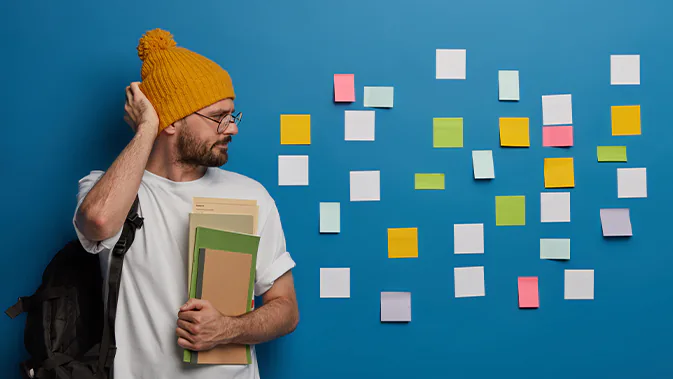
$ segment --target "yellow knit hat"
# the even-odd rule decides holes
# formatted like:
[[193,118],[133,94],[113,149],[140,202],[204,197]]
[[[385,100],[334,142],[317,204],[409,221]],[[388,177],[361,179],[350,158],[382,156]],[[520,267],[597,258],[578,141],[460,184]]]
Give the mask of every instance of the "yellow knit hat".
[[233,85],[229,74],[216,63],[203,56],[181,47],[178,47],[171,34],[165,30],[155,29],[145,33],[137,47],[138,55],[142,61],[140,89],[148,98],[159,115],[159,134],[166,127],[196,111],[226,98],[235,98]]

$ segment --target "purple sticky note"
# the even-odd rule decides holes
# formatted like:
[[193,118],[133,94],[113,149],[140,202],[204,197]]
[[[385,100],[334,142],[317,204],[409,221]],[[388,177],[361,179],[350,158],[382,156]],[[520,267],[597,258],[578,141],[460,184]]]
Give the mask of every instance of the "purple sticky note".
[[410,292],[381,292],[381,322],[411,322],[411,296]]
[[601,209],[600,214],[603,236],[607,237],[618,236],[632,236],[632,228],[630,220],[630,213],[628,208],[614,208],[612,209]]

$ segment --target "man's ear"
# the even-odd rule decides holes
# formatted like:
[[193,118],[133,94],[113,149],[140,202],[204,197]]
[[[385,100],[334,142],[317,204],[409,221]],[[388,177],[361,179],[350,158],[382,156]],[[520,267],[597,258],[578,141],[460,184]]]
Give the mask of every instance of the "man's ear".
[[176,122],[167,126],[162,132],[167,134],[170,135],[174,135],[176,132],[177,131],[176,124],[180,123],[180,121],[176,121]]

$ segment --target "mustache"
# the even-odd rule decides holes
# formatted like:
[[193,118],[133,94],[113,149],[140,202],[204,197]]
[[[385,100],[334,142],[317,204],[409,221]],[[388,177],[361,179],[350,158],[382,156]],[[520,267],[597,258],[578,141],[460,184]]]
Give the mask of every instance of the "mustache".
[[223,141],[216,143],[213,146],[225,145],[231,142],[232,141],[232,137],[231,136],[227,136]]

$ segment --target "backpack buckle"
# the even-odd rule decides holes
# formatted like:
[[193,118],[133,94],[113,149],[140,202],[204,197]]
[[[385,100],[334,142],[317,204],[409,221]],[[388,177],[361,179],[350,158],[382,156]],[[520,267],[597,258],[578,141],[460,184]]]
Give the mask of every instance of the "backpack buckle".
[[19,315],[24,312],[23,302],[23,298],[19,297],[17,302],[6,310],[5,314],[12,319],[13,319]]
[[137,214],[135,214],[135,215],[127,217],[127,219],[136,229],[140,229],[143,225],[144,221],[144,219]]

